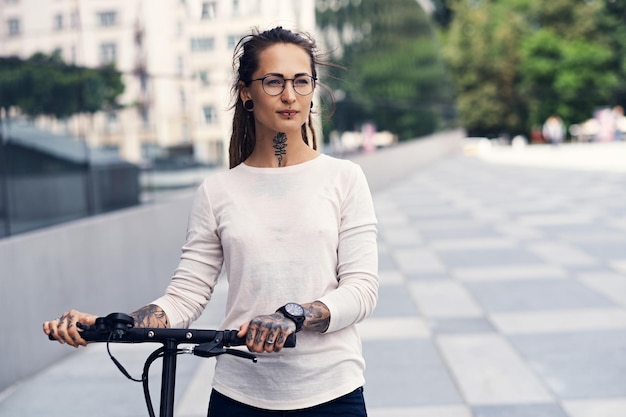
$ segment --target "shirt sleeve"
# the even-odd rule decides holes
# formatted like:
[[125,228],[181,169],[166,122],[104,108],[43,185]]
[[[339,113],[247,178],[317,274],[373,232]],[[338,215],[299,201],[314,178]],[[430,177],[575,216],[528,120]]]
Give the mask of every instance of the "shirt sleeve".
[[337,271],[338,287],[318,300],[328,307],[331,317],[328,332],[336,331],[363,320],[372,313],[377,303],[379,282],[378,275],[377,225],[371,194],[364,173],[358,165],[354,164],[352,173],[348,182],[344,200],[341,205],[341,218],[339,234]]
[[211,297],[222,267],[223,259],[223,252],[215,220],[207,190],[208,185],[206,181],[198,188],[190,211],[187,230],[186,241],[183,246],[179,263],[167,288],[164,295],[152,303],[162,308],[167,315],[171,327],[181,327],[186,328],[199,317]]

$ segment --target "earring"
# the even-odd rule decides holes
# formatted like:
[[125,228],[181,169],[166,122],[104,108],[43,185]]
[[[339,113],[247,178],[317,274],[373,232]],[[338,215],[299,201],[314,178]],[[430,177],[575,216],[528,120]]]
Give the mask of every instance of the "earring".
[[244,108],[249,111],[253,110],[254,106],[254,104],[252,100],[248,99],[243,104]]
[[311,110],[312,109],[314,105],[313,101],[311,101],[310,106]]

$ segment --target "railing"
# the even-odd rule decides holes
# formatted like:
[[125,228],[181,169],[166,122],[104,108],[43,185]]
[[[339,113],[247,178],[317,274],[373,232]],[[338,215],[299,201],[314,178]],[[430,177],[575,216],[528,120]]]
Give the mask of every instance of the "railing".
[[139,204],[140,197],[139,168],[129,164],[108,164],[78,163],[67,161],[48,155],[31,152],[13,144],[5,138],[0,144],[0,238],[25,232],[93,215]]

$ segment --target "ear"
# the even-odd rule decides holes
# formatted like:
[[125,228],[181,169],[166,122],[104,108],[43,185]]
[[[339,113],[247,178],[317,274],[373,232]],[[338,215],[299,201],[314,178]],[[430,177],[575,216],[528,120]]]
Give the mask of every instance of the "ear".
[[251,99],[249,88],[241,81],[238,82],[239,95],[242,101],[243,102],[247,102],[246,101]]

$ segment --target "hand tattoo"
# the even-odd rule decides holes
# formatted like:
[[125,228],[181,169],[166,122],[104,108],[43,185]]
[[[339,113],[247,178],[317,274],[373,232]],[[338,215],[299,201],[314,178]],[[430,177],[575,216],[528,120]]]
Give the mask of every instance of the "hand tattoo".
[[150,304],[141,308],[129,315],[134,319],[135,327],[142,328],[150,327],[153,328],[169,328],[170,326],[168,318],[164,311],[158,306]]
[[286,155],[287,138],[286,134],[282,132],[278,132],[273,139],[273,146],[275,150],[274,154],[278,157],[278,167],[281,167],[283,155]]
[[72,328],[73,327],[73,323],[74,315],[65,313],[59,318],[59,322],[58,325],[60,326],[65,323],[66,318],[68,322],[67,328],[68,330]]
[[330,324],[330,312],[327,306],[323,303],[319,301],[315,301],[312,303],[302,305],[305,311],[306,319],[303,328],[321,333],[325,332],[328,328]]

